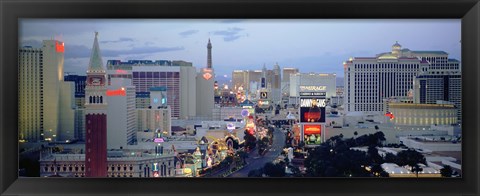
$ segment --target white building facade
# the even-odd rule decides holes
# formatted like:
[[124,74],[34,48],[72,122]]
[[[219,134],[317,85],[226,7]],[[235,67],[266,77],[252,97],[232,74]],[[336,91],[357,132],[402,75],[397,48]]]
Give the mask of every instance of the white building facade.
[[108,86],[107,95],[107,101],[108,105],[107,114],[107,149],[117,149],[124,148],[128,145],[133,145],[136,139],[137,123],[137,113],[135,105],[135,87],[131,85],[131,79],[119,78],[113,78],[111,81],[111,85]]
[[409,96],[410,92],[413,92],[415,98],[414,103],[434,104],[438,100],[449,101],[454,102],[459,111],[456,112],[461,120],[461,70],[459,61],[455,59],[448,59],[448,53],[441,51],[413,51],[403,47],[396,42],[392,47],[392,51],[379,54],[375,57],[359,57],[351,58],[344,63],[345,79],[344,77],[345,110],[349,112],[353,111],[378,112],[382,110],[382,100],[392,97],[402,97]]
[[336,74],[318,73],[298,73],[294,74],[290,74],[290,99],[289,104],[296,104],[299,97],[299,92],[315,91],[319,91],[326,92],[326,98],[328,99],[332,97],[332,96],[336,96]]
[[351,58],[344,63],[344,70],[345,74],[344,79],[345,111],[350,112],[360,111],[367,112],[381,112],[383,109],[383,99],[395,96],[406,96],[409,90],[413,89],[413,80],[418,75],[420,70],[428,66],[428,62],[412,56],[403,56],[400,51],[401,47],[398,43],[392,46],[392,52],[379,54],[377,57],[359,57]]

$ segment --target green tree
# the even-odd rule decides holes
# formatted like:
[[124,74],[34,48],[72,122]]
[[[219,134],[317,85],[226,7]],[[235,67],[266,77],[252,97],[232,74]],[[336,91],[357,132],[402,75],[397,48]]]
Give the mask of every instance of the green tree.
[[424,170],[422,169],[424,168],[419,167],[421,166],[417,164],[412,167],[412,172],[415,172],[416,174],[417,179],[418,177],[418,173]]
[[451,177],[453,172],[453,169],[450,167],[452,166],[446,165],[441,169],[440,170],[441,176],[444,177]]
[[397,160],[396,164],[400,166],[404,166],[406,165],[410,166],[412,172],[414,167],[418,167],[418,164],[422,163],[422,164],[426,165],[426,160],[424,156],[420,153],[412,149],[409,149],[399,152],[397,155],[398,160]]
[[236,152],[236,155],[242,160],[242,164],[245,164],[246,162],[246,158],[248,158],[248,153],[244,152],[246,151],[240,150]]
[[251,150],[252,149],[256,146],[256,137],[251,134],[246,130],[245,129],[244,135],[244,139],[245,143],[244,144],[246,148],[247,149]]
[[266,163],[263,168],[264,174],[270,177],[284,177],[285,175],[285,166],[282,166],[282,164],[274,164],[270,162],[268,163]]

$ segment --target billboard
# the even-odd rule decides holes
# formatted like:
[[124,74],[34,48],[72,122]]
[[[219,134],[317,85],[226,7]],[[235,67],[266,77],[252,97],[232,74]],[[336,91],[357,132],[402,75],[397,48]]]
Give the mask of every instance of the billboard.
[[326,101],[324,97],[301,97],[300,100],[300,122],[303,123],[325,123],[325,111]]
[[303,127],[303,141],[304,141],[306,145],[317,145],[321,144],[322,140],[322,125],[320,124],[304,124]]

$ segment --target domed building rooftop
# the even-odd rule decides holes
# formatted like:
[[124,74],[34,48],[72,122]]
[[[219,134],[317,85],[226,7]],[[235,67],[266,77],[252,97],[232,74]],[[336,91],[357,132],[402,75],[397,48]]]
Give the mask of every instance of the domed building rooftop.
[[398,42],[397,40],[396,43],[393,45],[391,46],[394,48],[399,48],[400,49],[402,47]]

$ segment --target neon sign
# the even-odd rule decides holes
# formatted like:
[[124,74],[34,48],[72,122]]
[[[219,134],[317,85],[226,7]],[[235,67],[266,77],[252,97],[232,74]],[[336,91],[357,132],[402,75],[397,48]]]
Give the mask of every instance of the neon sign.
[[299,86],[301,92],[302,91],[326,91],[326,86]]
[[55,48],[56,46],[56,52],[63,53],[64,53],[64,43],[62,42],[56,41]]
[[301,100],[300,98],[300,107],[310,107],[315,106],[322,107],[326,107],[326,100],[324,99],[320,99],[310,98],[306,99],[302,98]]
[[308,135],[315,134],[321,134],[321,125],[304,125],[304,134]]
[[128,74],[128,72],[124,70],[119,70],[121,69],[115,71],[117,72],[115,73],[120,74]]
[[232,123],[228,123],[227,126],[227,130],[228,128],[229,132],[231,132],[235,129],[235,125]]
[[242,117],[245,117],[249,115],[249,111],[247,109],[243,109],[241,112]]
[[112,90],[107,90],[106,93],[107,96],[126,96],[126,93],[124,88],[120,88],[122,89]]
[[210,73],[212,73],[212,70],[207,68],[204,68],[203,71],[204,75],[203,73],[203,78],[206,80],[208,80],[212,78],[214,76]]
[[394,119],[394,117],[393,113],[389,112],[388,112],[384,115],[390,118],[390,120]]
[[203,76],[204,79],[207,80],[211,79],[212,78],[212,74],[208,73],[204,73]]

